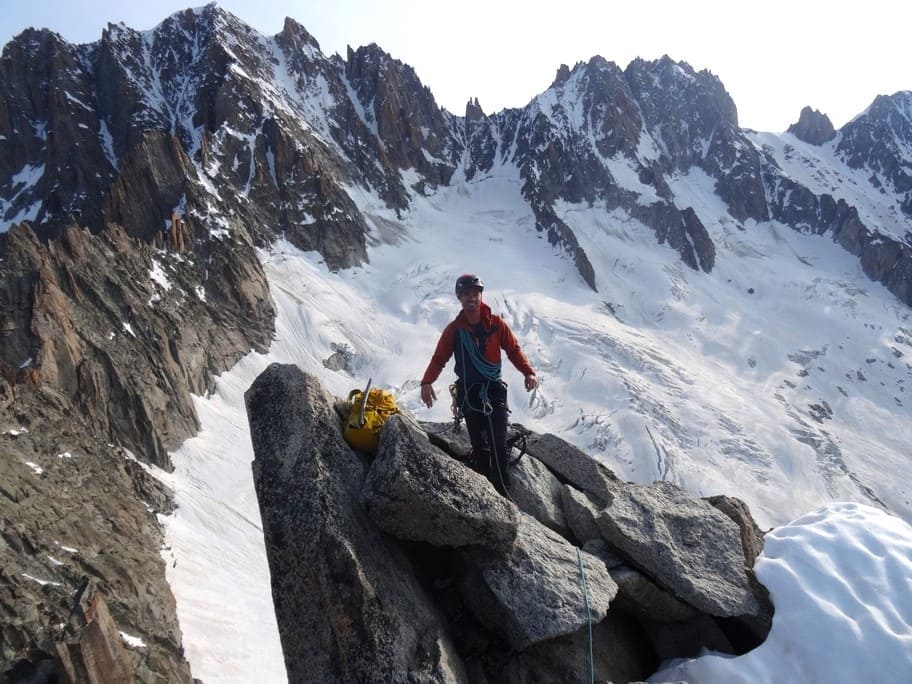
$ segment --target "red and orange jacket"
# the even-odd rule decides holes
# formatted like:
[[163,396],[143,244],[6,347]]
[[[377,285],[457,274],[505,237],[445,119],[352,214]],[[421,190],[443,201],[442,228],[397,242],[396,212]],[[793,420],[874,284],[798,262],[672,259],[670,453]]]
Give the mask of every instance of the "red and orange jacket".
[[[507,324],[501,317],[492,314],[489,306],[482,301],[480,328],[482,335],[477,334],[479,328],[473,328],[462,311],[444,330],[420,384],[431,384],[437,379],[456,349],[457,341],[457,330],[461,328],[469,331],[485,359],[494,364],[501,364],[501,348],[505,352],[508,358],[524,376],[536,373],[522,351],[514,334]],[[464,369],[457,355],[456,372],[459,377],[471,384],[472,380],[465,375],[472,376],[472,369]]]

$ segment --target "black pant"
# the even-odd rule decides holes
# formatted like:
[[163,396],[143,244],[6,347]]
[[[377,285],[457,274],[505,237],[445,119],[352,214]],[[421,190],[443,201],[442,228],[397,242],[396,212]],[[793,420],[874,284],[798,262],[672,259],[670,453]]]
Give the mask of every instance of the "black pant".
[[459,404],[463,413],[473,450],[475,470],[487,477],[499,493],[506,496],[509,485],[509,460],[506,445],[506,436],[509,410],[507,400],[507,385],[501,381],[471,384],[466,397],[461,381],[458,385]]

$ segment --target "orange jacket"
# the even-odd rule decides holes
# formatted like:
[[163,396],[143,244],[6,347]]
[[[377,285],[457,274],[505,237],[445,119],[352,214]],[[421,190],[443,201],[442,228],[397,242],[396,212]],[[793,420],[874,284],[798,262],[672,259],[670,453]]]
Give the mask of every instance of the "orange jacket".
[[[501,348],[513,364],[524,376],[536,373],[522,351],[514,334],[505,321],[500,317],[492,314],[489,306],[482,301],[481,306],[481,324],[486,334],[481,351],[485,359],[492,363],[501,364]],[[462,310],[455,319],[447,325],[442,334],[420,384],[431,384],[437,379],[456,349],[457,337],[456,331],[460,328],[472,331],[472,327]],[[457,362],[457,375],[462,373],[461,364]]]

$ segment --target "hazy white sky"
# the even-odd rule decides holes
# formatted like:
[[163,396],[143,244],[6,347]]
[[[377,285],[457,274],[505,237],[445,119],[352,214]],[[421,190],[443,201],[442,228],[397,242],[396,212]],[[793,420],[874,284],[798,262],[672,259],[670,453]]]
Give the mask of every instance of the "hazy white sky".
[[[597,53],[624,68],[634,58],[657,59],[664,54],[717,75],[737,104],[740,126],[766,131],[780,132],[797,119],[801,108],[807,104],[827,114],[838,128],[864,110],[877,95],[912,89],[906,34],[912,22],[912,3],[877,0],[851,5],[813,0],[767,0],[761,3],[730,0],[654,0],[650,3],[571,0],[547,3],[512,0],[460,0],[453,2],[394,0],[222,0],[219,4],[267,36],[280,32],[285,16],[292,16],[317,39],[326,55],[373,42],[398,59],[412,66],[440,105],[461,116],[468,98],[477,97],[486,113],[523,105],[550,85],[559,65],[585,61]],[[4,44],[27,26],[46,27],[77,43],[97,41],[105,24],[122,22],[140,31],[152,28],[172,12],[205,4],[191,0],[153,0],[141,3],[124,0],[0,0],[0,43]]]

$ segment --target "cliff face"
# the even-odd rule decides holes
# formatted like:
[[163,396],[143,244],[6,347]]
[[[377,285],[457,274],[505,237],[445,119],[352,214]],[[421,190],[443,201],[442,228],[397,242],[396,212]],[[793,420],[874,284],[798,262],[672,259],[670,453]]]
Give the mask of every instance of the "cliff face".
[[809,107],[804,107],[800,114],[799,121],[789,127],[788,132],[794,134],[799,139],[814,145],[822,145],[836,137],[836,132],[828,116]]
[[265,280],[252,246],[229,240],[200,245],[194,241],[192,228],[175,228],[173,241],[185,244],[184,251],[159,250],[126,233],[118,224],[111,224],[96,236],[75,225],[63,229],[60,238],[43,244],[26,224],[14,228],[0,237],[6,276],[13,285],[0,296],[0,317],[5,335],[0,361],[17,397],[46,385],[56,390],[87,421],[92,433],[124,445],[149,462],[168,469],[167,450],[175,448],[197,428],[189,393],[205,393],[215,375],[231,366],[246,350],[267,348],[273,314]]
[[[37,674],[62,677],[66,671],[86,673],[80,662],[95,662],[99,679],[74,678],[70,681],[128,681],[114,677],[128,664],[129,674],[138,681],[192,682],[192,677],[183,657],[174,599],[164,576],[164,562],[160,554],[162,535],[156,515],[172,512],[171,493],[136,460],[132,452],[96,436],[99,432],[91,417],[83,417],[77,404],[50,384],[28,382],[12,386],[4,382],[0,397],[4,417],[0,440],[0,550],[4,559],[0,577],[0,622],[3,626],[0,656],[4,681],[46,681]],[[143,648],[124,648],[120,631],[142,642]],[[90,603],[107,605],[104,617],[89,609]],[[114,657],[119,669],[105,669],[108,657]]]
[[345,444],[334,400],[315,378],[292,366],[271,365],[260,375],[245,395],[255,453],[254,480],[263,521],[278,622],[289,680],[525,681],[530,677],[585,680],[589,666],[589,633],[595,644],[597,680],[630,681],[647,677],[662,659],[694,655],[703,647],[740,654],[762,642],[771,627],[772,604],[750,570],[762,547],[762,535],[744,505],[733,499],[700,500],[665,482],[647,486],[625,483],[592,458],[554,436],[530,434],[507,498],[500,496],[485,478],[453,458],[467,446],[441,425],[428,425],[431,437],[408,415],[394,416],[384,425],[375,459],[366,458]]
[[4,611],[3,670],[24,656],[30,644],[48,655],[56,651],[48,644],[71,642],[77,628],[68,620],[75,592],[87,577],[94,580],[119,628],[149,644],[144,659],[131,650],[135,675],[143,681],[158,675],[169,681],[189,681],[189,669],[182,662],[179,630],[161,556],[162,534],[155,514],[171,512],[170,494],[137,459],[168,470],[168,453],[198,429],[190,393],[205,394],[215,375],[231,366],[246,350],[267,348],[273,309],[253,246],[230,239],[200,246],[189,227],[176,226],[169,231],[168,249],[157,249],[111,223],[97,235],[75,225],[63,228],[59,237],[44,244],[25,223],[0,236],[5,279],[13,285],[0,294],[0,319],[3,329],[0,438],[2,446],[0,500],[5,581],[0,584],[0,604]]

